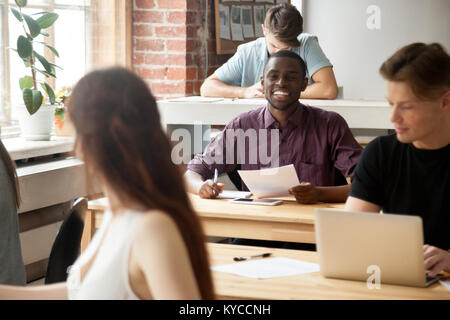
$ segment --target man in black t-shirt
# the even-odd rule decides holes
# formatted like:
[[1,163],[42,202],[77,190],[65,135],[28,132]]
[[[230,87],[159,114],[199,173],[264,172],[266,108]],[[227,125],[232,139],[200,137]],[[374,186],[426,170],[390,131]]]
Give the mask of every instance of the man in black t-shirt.
[[450,272],[450,95],[450,57],[439,44],[414,43],[399,50],[381,66],[380,72],[387,81],[387,99],[391,106],[391,121],[394,125],[396,134],[377,138],[366,147],[360,158],[354,174],[350,195],[344,208],[349,211],[380,212],[421,216],[423,221],[424,241],[424,263],[431,277],[442,271]]

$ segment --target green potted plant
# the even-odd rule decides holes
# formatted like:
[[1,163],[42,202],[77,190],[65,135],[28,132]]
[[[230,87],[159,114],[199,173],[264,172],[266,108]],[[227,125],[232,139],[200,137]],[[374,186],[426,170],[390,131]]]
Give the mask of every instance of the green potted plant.
[[[50,36],[44,30],[52,26],[58,18],[58,14],[49,12],[40,12],[29,16],[21,11],[27,4],[27,0],[15,0],[18,9],[11,7],[11,11],[15,17],[21,24],[24,33],[18,37],[16,51],[30,73],[21,78],[19,83],[23,98],[24,106],[19,106],[19,121],[21,128],[23,137],[28,140],[49,140],[52,133],[55,108],[57,103],[54,91],[46,80],[51,77],[56,78],[55,68],[60,68],[54,64],[51,63],[34,49],[37,45],[47,47],[54,56],[59,57],[57,50],[44,41],[38,41],[36,38],[41,35],[45,37]],[[44,80],[39,80],[38,75],[44,76]]]

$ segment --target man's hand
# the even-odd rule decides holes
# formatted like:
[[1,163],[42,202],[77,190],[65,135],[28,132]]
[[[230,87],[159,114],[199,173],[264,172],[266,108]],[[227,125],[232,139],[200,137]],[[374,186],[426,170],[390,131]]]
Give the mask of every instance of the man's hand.
[[249,87],[246,87],[243,92],[243,98],[264,98],[263,87],[261,83],[261,81],[260,81]]
[[424,257],[424,261],[426,270],[429,270],[428,274],[432,277],[436,276],[440,271],[450,272],[450,252],[433,246],[427,245],[423,246]]
[[301,182],[300,185],[290,188],[289,191],[290,194],[294,195],[298,203],[309,204],[317,203],[319,199],[319,190],[310,183],[308,182]]
[[217,197],[222,191],[225,185],[222,183],[214,183],[213,180],[209,179],[204,182],[201,186],[198,192],[198,194],[201,198],[208,199],[212,199]]

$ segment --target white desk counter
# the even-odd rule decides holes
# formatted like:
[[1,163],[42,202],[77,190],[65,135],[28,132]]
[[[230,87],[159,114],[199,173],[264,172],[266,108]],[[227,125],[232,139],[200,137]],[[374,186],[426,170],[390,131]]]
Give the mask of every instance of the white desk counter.
[[[265,105],[266,99],[216,99],[217,101],[209,101],[213,98],[188,97],[176,99],[158,101],[158,106],[164,127],[175,124],[182,125],[192,125],[196,124],[213,125],[225,125],[230,122],[233,118],[240,114]],[[350,128],[373,129],[394,129],[389,120],[390,117],[389,104],[385,101],[349,100],[326,100],[300,99],[302,103],[338,113],[346,120]]]

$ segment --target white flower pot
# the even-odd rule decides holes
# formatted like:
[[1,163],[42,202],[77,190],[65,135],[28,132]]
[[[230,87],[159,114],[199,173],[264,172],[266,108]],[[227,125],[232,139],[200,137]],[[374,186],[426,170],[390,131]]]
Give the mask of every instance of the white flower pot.
[[54,132],[54,118],[55,106],[43,104],[35,114],[31,115],[28,112],[28,111],[24,105],[17,106],[17,111],[19,123],[21,130],[21,135],[25,140],[40,141],[46,141],[50,139]]

